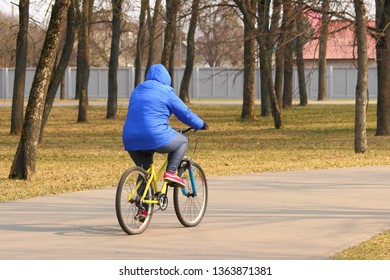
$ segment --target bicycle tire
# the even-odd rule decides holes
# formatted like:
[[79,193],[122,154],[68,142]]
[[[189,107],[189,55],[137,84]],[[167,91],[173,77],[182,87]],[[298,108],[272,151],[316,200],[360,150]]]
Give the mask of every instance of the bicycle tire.
[[197,196],[193,196],[192,186],[191,181],[189,177],[189,173],[188,168],[179,168],[179,175],[184,181],[185,179],[187,185],[186,190],[187,195],[184,195],[181,188],[177,187],[174,188],[174,207],[176,215],[181,224],[186,227],[192,227],[196,226],[200,223],[204,216],[206,212],[207,205],[208,199],[208,189],[206,177],[201,167],[196,163],[192,163],[192,169],[194,174],[197,192]]
[[[147,173],[143,168],[139,167],[131,167],[123,173],[118,184],[116,193],[115,206],[117,218],[120,225],[123,231],[129,235],[133,235],[140,234],[145,231],[149,224],[152,218],[153,212],[154,204],[147,204],[148,210],[148,214],[143,222],[139,221],[135,218],[138,212],[139,208],[137,205],[137,198],[136,200],[137,192],[133,197],[133,202],[131,197],[129,199],[129,194],[136,188],[136,184],[139,183],[139,180],[144,180],[146,183]],[[149,188],[147,196],[150,198],[153,196],[153,183]]]

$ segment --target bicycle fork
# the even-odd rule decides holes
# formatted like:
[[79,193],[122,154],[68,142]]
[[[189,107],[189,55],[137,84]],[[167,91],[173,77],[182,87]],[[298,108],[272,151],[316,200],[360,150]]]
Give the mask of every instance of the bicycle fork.
[[192,165],[190,159],[185,159],[182,161],[184,161],[186,165],[185,164],[185,169],[188,169],[191,185],[192,193],[190,194],[187,193],[187,189],[185,188],[181,188],[183,195],[188,196],[196,196],[197,194],[196,183],[194,174]]

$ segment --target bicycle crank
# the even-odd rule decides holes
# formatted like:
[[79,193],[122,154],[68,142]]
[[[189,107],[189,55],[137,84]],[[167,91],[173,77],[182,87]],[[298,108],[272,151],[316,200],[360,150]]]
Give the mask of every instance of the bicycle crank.
[[168,196],[167,198],[166,194],[159,194],[158,197],[158,204],[161,210],[164,211],[167,209],[168,205]]

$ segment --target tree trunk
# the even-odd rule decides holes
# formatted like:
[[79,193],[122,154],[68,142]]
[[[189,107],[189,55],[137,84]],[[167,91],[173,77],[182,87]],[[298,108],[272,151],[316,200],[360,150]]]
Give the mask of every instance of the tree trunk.
[[150,8],[148,5],[148,20],[149,40],[149,47],[148,60],[147,65],[145,71],[145,78],[150,67],[154,62],[155,52],[154,48],[156,28],[159,19],[159,15],[161,8],[161,0],[156,0],[155,2],[154,9],[153,18],[151,17]]
[[29,0],[19,0],[19,28],[16,47],[16,56],[15,69],[14,84],[12,105],[11,122],[11,127],[10,134],[18,135],[21,133],[23,124],[24,95],[25,87],[25,81],[27,58],[28,41],[27,40],[29,17]]
[[76,73],[75,96],[75,100],[79,100],[80,99],[82,83],[83,79],[83,67],[82,46],[83,42],[82,37],[82,29],[84,24],[83,20],[83,16],[82,12],[83,6],[79,6],[80,10],[81,11],[77,14],[77,18],[76,21],[77,21],[79,25],[77,33],[77,59],[76,64],[77,62]]
[[264,54],[264,56],[261,61],[262,75],[263,83],[264,81],[263,87],[267,88],[267,92],[271,110],[275,126],[278,129],[282,127],[281,111],[276,94],[272,74],[271,59],[272,55],[271,51],[274,47],[277,40],[276,31],[279,27],[280,13],[282,5],[282,1],[274,1],[274,5],[272,10],[272,14],[270,28],[268,28],[270,19],[269,20],[270,2],[267,0],[262,0],[258,2],[258,24],[260,31],[256,37],[259,46],[260,52]]
[[380,35],[377,41],[376,47],[377,59],[377,79],[378,89],[377,112],[377,121],[376,136],[390,136],[390,27],[389,29],[390,21],[390,0],[376,0],[376,14],[377,30]]
[[45,99],[51,78],[52,72],[56,57],[59,45],[62,27],[66,20],[67,11],[69,6],[70,0],[56,0],[52,9],[52,13],[45,40],[43,46],[42,51],[31,88],[25,119],[20,140],[14,159],[9,176],[9,178],[20,179],[29,179],[34,175],[36,168],[36,153],[41,125]]
[[111,47],[109,64],[108,77],[108,93],[107,106],[106,119],[114,119],[117,114],[117,103],[118,91],[117,74],[118,70],[119,50],[121,31],[122,6],[123,0],[112,0],[112,32]]
[[[258,1],[258,24],[259,36],[256,37],[258,41],[259,49],[260,73],[260,88],[261,110],[260,115],[265,117],[271,115],[271,110],[270,95],[267,83],[269,73],[266,72],[264,66],[271,60],[272,54],[272,50],[271,43],[267,41],[270,40],[270,29],[269,31],[270,18],[269,14],[270,10],[270,1]],[[258,39],[260,36],[262,39]]]
[[166,0],[166,5],[167,9],[166,14],[166,23],[164,41],[164,45],[161,60],[161,64],[162,64],[168,69],[169,69],[170,57],[171,55],[174,42],[175,31],[176,27],[176,18],[179,8],[180,4],[180,0]]
[[39,143],[42,143],[43,141],[44,130],[52,108],[59,85],[63,82],[66,69],[68,65],[73,49],[75,39],[75,35],[77,28],[76,18],[78,9],[76,1],[71,1],[70,6],[68,10],[67,21],[66,39],[60,60],[54,72],[49,86],[47,95],[46,97],[44,110],[40,132]]
[[179,96],[183,102],[188,103],[190,102],[189,97],[189,87],[193,69],[195,56],[195,33],[197,25],[199,10],[199,6],[200,0],[193,0],[192,4],[190,24],[188,33],[187,38],[187,45],[186,64],[184,72],[181,83],[180,92]]
[[[275,49],[275,71],[274,90],[278,104],[279,110],[281,110],[283,103],[282,104],[283,90],[283,83],[284,63],[285,37],[284,26],[280,26],[281,13],[283,6],[284,0],[275,0],[273,4],[271,23],[271,27],[270,32],[273,40],[266,40],[273,43],[270,46],[271,49]],[[277,30],[281,28],[282,32]],[[269,63],[272,65],[271,59]],[[275,109],[272,110],[275,111]]]
[[60,89],[60,100],[65,100],[65,80],[64,75],[61,80]]
[[305,106],[308,104],[308,100],[306,88],[305,67],[303,54],[304,42],[304,27],[303,16],[304,18],[303,11],[303,4],[302,0],[298,1],[298,16],[296,22],[296,28],[297,32],[295,54],[296,52],[296,62],[297,66],[298,76],[299,91],[300,101],[299,106]]
[[259,49],[259,53],[260,69],[259,68],[260,74],[260,93],[261,105],[260,115],[264,117],[269,116],[272,114],[271,108],[270,95],[268,85],[267,83],[269,73],[266,72],[265,69],[264,65],[268,63],[268,57],[266,52],[264,48],[260,47]]
[[255,59],[255,34],[254,29],[255,19],[253,15],[256,11],[255,7],[255,3],[250,0],[246,0],[241,9],[246,8],[246,13],[244,13],[244,71],[243,102],[241,118],[243,120],[249,120],[251,121],[255,119],[254,100],[254,81]]
[[327,58],[326,60],[327,54],[328,28],[330,18],[329,14],[330,4],[330,0],[323,0],[322,9],[322,18],[320,30],[319,47],[319,67],[318,72],[319,70],[318,77],[318,101],[322,101],[327,99]]
[[[77,22],[80,24],[78,29],[77,48],[77,61],[76,74],[75,95],[75,99],[79,101],[82,89],[84,65],[83,64],[83,45],[84,44],[83,40],[82,27],[83,29],[85,24],[84,21],[84,14],[81,13],[84,8],[81,4],[80,9],[80,13],[77,14]],[[88,1],[90,0],[86,0],[84,1]]]
[[367,144],[366,123],[367,96],[366,94],[368,86],[367,53],[367,46],[366,13],[363,0],[354,0],[354,4],[356,16],[355,24],[356,30],[358,53],[358,69],[356,90],[355,119],[355,134],[354,139],[355,153],[363,153],[367,152],[368,148]]
[[82,19],[81,26],[79,34],[79,39],[77,59],[77,72],[79,72],[79,62],[80,64],[80,75],[78,75],[76,83],[80,84],[79,85],[79,106],[78,117],[77,122],[87,122],[88,96],[88,92],[89,72],[89,39],[90,23],[92,15],[93,0],[84,0],[82,6]]
[[275,83],[274,81],[275,92],[277,99],[279,107],[282,108],[283,106],[283,87],[284,67],[284,57],[285,47],[284,40],[282,39],[284,36],[282,33],[282,37],[279,42],[278,45],[275,56]]
[[283,95],[282,102],[283,104],[283,109],[291,109],[292,107],[293,91],[292,93],[293,73],[293,32],[294,32],[293,28],[292,7],[291,0],[285,0],[283,6],[283,18],[284,28],[282,32],[284,32],[285,41],[284,62],[284,72]]
[[139,25],[137,37],[136,52],[134,67],[135,65],[135,74],[134,87],[136,87],[141,81],[142,65],[143,57],[143,53],[145,45],[145,40],[146,26],[145,22],[146,16],[146,11],[148,4],[148,0],[141,0],[141,7],[139,19]]
[[291,42],[291,40],[286,46],[286,48],[284,60],[284,73],[283,94],[283,109],[291,109],[292,107],[293,94],[292,90],[293,76],[293,65],[292,61],[293,53],[293,46]]
[[300,101],[299,106],[304,106],[308,105],[308,97],[307,95],[306,84],[305,67],[303,55],[303,47],[302,38],[298,37],[297,40],[297,45],[296,56],[298,77],[299,93]]
[[269,74],[270,73],[267,77],[267,82],[270,94],[270,98],[272,111],[272,115],[274,120],[274,128],[279,129],[283,127],[282,121],[281,112],[273,85],[272,74],[271,76],[272,71],[270,62],[265,66],[265,72],[266,70]]
[[175,63],[174,65],[175,58],[176,36],[177,38],[177,30],[175,27],[174,32],[174,34],[171,48],[170,52],[169,61],[168,71],[170,75],[171,79],[171,87],[174,87],[174,79],[175,79],[174,75]]

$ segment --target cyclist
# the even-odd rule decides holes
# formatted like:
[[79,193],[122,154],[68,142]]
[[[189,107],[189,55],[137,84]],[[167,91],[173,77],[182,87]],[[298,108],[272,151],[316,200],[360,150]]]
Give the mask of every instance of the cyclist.
[[207,124],[187,107],[175,93],[171,86],[171,78],[165,67],[161,64],[156,64],[151,66],[147,74],[144,82],[139,84],[133,91],[129,100],[128,113],[123,128],[122,136],[124,148],[130,155],[135,164],[142,167],[147,170],[153,161],[153,152],[168,153],[168,164],[164,176],[164,180],[170,184],[181,187],[186,187],[186,182],[176,175],[177,168],[186,153],[188,145],[187,138],[183,135],[172,128],[169,124],[169,117],[173,114],[182,122],[198,130],[208,128]]

